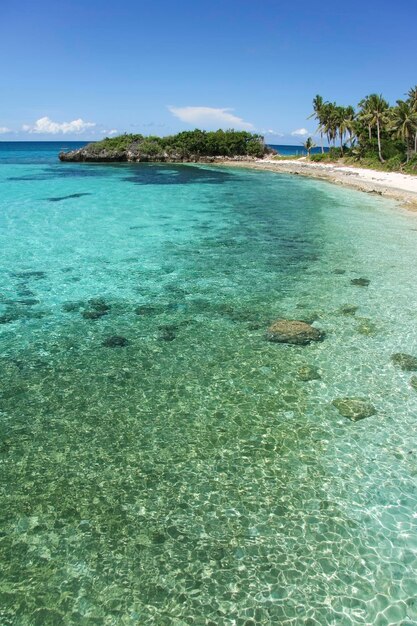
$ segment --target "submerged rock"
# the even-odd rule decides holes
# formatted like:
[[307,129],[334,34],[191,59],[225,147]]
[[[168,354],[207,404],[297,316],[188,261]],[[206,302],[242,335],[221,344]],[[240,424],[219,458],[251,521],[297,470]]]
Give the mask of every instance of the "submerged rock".
[[108,311],[107,310],[103,311],[92,310],[82,311],[82,316],[84,319],[95,320],[99,319],[104,316],[107,315]]
[[21,305],[28,306],[33,306],[38,304],[41,302],[37,299],[33,298],[24,298],[26,299],[16,300],[16,303]]
[[82,317],[85,319],[96,320],[102,317],[108,313],[111,307],[107,304],[103,298],[93,298],[87,301],[90,308],[82,312]]
[[305,382],[313,380],[320,380],[321,378],[318,368],[310,365],[304,365],[299,368],[297,372],[297,376],[301,381]]
[[347,304],[345,305],[343,305],[339,310],[340,313],[344,315],[351,315],[351,316],[355,315],[355,314],[359,307],[357,305]]
[[167,304],[154,304],[156,305],[148,304],[138,306],[135,310],[135,313],[140,316],[148,316],[159,315],[163,313],[167,310],[168,306]]
[[360,277],[362,278],[357,278],[351,279],[351,284],[357,286],[367,286],[370,284],[370,280],[366,278],[364,278]]
[[336,398],[332,403],[341,415],[353,421],[357,421],[373,415],[377,412],[375,408],[366,398],[352,397]]
[[17,294],[22,297],[33,297],[36,295],[32,290],[25,288],[27,287],[23,287],[17,291]]
[[34,311],[31,309],[9,307],[4,313],[0,315],[0,324],[6,324],[14,322],[18,320],[37,319],[44,317],[47,313],[44,311]]
[[356,328],[357,332],[361,334],[366,336],[370,336],[374,335],[377,331],[377,327],[374,322],[368,318],[359,318],[359,322],[360,322]]
[[404,353],[396,353],[391,356],[392,362],[403,370],[408,371],[417,371],[417,357]]
[[338,275],[342,275],[346,273],[346,271],[345,269],[341,269],[337,268],[333,270],[333,274]]
[[104,311],[106,312],[110,310],[111,306],[107,304],[105,300],[102,298],[93,298],[89,300],[88,299],[88,304],[93,310],[98,311]]
[[62,306],[62,310],[65,312],[77,312],[86,304],[82,301],[67,301],[69,302],[65,302]]
[[267,339],[272,342],[285,343],[301,345],[306,345],[314,341],[322,341],[326,334],[321,330],[314,327],[310,324],[306,322],[298,320],[277,320],[268,328],[267,335]]
[[129,341],[126,337],[114,335],[109,337],[104,340],[102,345],[105,347],[115,348],[116,347],[124,347],[128,345]]
[[0,324],[7,324],[18,320],[21,316],[20,312],[14,311],[11,311],[7,312],[3,313],[5,314],[0,315]]
[[159,326],[159,330],[163,331],[162,332],[159,338],[164,341],[173,341],[176,337],[177,326],[173,325],[161,325],[163,326]]
[[413,389],[417,391],[417,376],[412,376],[412,378],[410,380],[410,385]]

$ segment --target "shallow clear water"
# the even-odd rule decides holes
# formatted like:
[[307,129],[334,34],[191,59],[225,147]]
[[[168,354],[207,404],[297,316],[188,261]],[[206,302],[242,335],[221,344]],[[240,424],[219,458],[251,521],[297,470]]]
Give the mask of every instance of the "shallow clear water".
[[[270,173],[192,166],[58,164],[54,146],[39,164],[31,156],[5,158],[0,167],[0,428],[1,528],[0,621],[1,626],[73,626],[313,624],[417,624],[417,460],[416,443],[417,393],[409,385],[411,374],[397,369],[389,359],[394,352],[417,354],[416,303],[417,221],[388,202],[324,183]],[[324,342],[304,347],[273,344],[264,340],[267,324],[279,317],[311,320],[327,332]],[[342,396],[365,396],[376,406],[377,414],[355,423],[341,416],[331,402]],[[304,364],[318,367],[322,379],[303,382],[297,372]],[[355,315],[343,315],[339,309],[348,303],[359,307]],[[104,345],[113,335],[127,339],[125,346]],[[356,277],[369,278],[369,287],[356,287],[349,282]]]

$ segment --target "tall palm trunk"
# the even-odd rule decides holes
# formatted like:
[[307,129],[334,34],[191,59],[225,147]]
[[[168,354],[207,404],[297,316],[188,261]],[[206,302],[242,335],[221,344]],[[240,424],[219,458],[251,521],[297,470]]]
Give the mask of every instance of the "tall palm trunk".
[[[324,153],[323,140],[323,134],[324,133],[320,132],[321,142],[321,152]],[[416,136],[416,141],[417,139],[417,134]]]
[[341,155],[343,158],[343,134],[342,132],[338,133],[340,134],[340,143]]
[[377,128],[377,132],[378,148],[379,158],[381,163],[384,163],[384,160],[382,156],[381,146],[380,133],[380,125],[379,120],[378,118],[376,122]]
[[415,133],[414,142],[414,152],[417,153],[417,132]]
[[368,129],[369,141],[373,140],[372,139],[372,131],[371,124],[368,124]]

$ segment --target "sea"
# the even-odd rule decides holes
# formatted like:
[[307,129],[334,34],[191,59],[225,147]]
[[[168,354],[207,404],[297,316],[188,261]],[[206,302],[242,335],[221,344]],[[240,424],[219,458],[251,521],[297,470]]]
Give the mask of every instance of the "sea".
[[[417,625],[417,381],[412,372],[417,366],[416,216],[390,200],[303,177],[210,165],[59,163],[58,151],[83,145],[70,142],[0,143],[0,626],[299,626]],[[268,342],[267,328],[277,319],[302,320],[325,332],[324,340],[304,346]],[[371,414],[356,422],[348,418],[351,398],[365,402]]]
[[[300,145],[281,145],[269,144],[270,147],[277,151],[278,154],[282,156],[307,156],[307,151],[300,141]],[[314,146],[310,151],[311,154],[318,154],[322,152],[321,146]],[[328,152],[330,148],[326,147],[322,147],[324,152]]]

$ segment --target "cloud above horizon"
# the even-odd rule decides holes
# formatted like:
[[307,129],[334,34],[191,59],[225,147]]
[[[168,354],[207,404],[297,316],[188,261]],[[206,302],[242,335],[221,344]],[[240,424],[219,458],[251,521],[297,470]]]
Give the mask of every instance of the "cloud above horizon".
[[291,135],[294,136],[298,136],[303,137],[310,134],[308,130],[305,128],[300,128],[291,132]]
[[66,134],[71,133],[78,134],[82,134],[86,129],[95,127],[97,123],[90,122],[86,122],[80,118],[69,122],[64,122],[60,123],[52,121],[49,117],[45,116],[37,120],[34,125],[30,125],[26,124],[22,126],[22,130],[30,133],[41,134]]
[[254,130],[254,125],[233,114],[234,109],[228,108],[196,107],[191,106],[181,107],[168,106],[169,111],[176,117],[182,121],[192,125],[199,124],[203,126],[222,128],[236,128],[248,130]]
[[259,132],[263,135],[270,135],[278,137],[283,137],[285,136],[284,133],[279,132],[272,129],[263,129]]
[[4,134],[12,131],[10,130],[12,129],[10,129],[6,127],[0,127],[0,134]]

